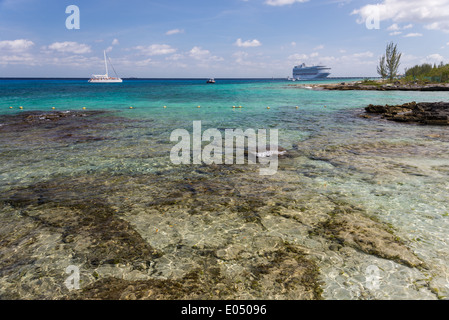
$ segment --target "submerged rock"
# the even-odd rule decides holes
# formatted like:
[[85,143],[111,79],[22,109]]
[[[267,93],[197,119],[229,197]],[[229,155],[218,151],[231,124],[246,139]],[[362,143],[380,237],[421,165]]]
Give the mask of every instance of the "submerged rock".
[[386,224],[376,221],[369,217],[358,209],[348,205],[338,205],[331,214],[329,219],[319,225],[315,232],[326,237],[339,245],[351,247],[366,253],[372,255],[391,260],[409,267],[423,267],[424,263],[411,251],[407,247],[399,238],[395,236],[392,230],[390,230]]

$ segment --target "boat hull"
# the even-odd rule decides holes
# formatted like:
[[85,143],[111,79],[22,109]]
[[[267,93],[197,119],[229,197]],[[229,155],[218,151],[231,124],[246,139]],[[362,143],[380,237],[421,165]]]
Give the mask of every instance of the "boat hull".
[[123,83],[123,80],[122,79],[106,80],[100,80],[93,79],[89,80],[89,83],[106,84],[104,83]]
[[312,80],[321,79],[325,79],[331,74],[329,73],[318,73],[320,74],[312,75],[296,75],[295,74],[294,79],[298,81],[303,80]]

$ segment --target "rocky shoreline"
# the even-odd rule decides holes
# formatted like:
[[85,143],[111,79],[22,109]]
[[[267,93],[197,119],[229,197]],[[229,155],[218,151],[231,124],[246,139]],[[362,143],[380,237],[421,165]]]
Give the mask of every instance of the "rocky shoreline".
[[326,84],[302,85],[292,85],[299,87],[316,90],[329,90],[344,91],[355,90],[378,91],[449,91],[449,84],[404,84],[397,83],[393,84],[389,83],[385,84],[379,83],[375,84],[364,84],[361,82],[349,82],[351,83],[341,82],[343,83],[331,84]]
[[[412,102],[401,105],[392,105],[394,106],[386,105],[385,106],[379,105],[370,105],[364,109],[368,115],[369,114],[379,115],[384,119],[392,121],[410,123],[416,123],[426,125],[449,125],[449,102],[420,103]],[[363,117],[370,118],[370,116],[365,114]]]

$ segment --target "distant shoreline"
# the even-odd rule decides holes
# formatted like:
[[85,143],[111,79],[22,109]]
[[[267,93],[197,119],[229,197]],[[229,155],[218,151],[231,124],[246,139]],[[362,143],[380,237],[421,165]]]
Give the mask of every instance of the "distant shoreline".
[[[360,81],[356,82],[344,82],[337,84],[317,84],[307,85],[308,89],[321,90],[348,91],[352,90],[371,91],[449,91],[449,83],[432,83],[426,84],[406,83],[408,84],[400,83],[385,83],[378,81],[374,81],[373,80],[374,84],[364,84]],[[300,88],[305,86],[293,84],[292,86],[296,86]]]

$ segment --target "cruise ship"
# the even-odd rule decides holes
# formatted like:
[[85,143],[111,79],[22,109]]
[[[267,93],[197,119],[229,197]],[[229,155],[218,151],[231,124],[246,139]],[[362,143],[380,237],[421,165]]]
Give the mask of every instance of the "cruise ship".
[[327,72],[332,68],[328,68],[324,66],[315,66],[307,67],[304,63],[302,64],[294,67],[293,72],[293,76],[292,80],[308,80],[323,79],[327,78],[330,74],[330,72]]

